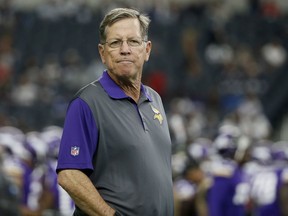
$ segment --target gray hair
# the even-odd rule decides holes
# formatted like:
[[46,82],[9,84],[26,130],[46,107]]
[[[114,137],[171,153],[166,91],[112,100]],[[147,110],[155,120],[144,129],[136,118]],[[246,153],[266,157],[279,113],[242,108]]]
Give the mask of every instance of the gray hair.
[[99,30],[100,43],[104,43],[106,39],[106,28],[110,26],[118,21],[129,18],[135,18],[139,20],[140,25],[141,35],[144,40],[148,40],[148,31],[149,25],[151,20],[150,19],[147,15],[143,14],[136,10],[128,8],[115,8],[106,14],[102,21],[100,25]]

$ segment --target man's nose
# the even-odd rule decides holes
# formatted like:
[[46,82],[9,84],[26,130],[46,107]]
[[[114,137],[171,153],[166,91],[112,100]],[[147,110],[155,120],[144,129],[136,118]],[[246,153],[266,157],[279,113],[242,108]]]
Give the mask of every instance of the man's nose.
[[130,53],[131,51],[131,49],[126,40],[123,40],[121,44],[120,49],[121,53],[124,53],[122,52],[126,53]]

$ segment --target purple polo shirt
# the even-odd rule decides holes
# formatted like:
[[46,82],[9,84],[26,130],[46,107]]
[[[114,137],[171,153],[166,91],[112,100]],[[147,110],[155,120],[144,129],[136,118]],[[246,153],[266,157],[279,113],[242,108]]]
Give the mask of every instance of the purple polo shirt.
[[[63,133],[60,146],[58,157],[58,162],[56,170],[57,171],[64,169],[77,169],[93,171],[92,159],[97,147],[98,137],[98,131],[97,126],[92,113],[87,103],[79,98],[75,98],[70,104],[67,111],[64,125],[63,129]],[[110,77],[106,71],[104,71],[102,76],[99,81],[105,91],[111,98],[116,99],[120,99],[129,98],[124,92]],[[141,85],[141,90],[150,102],[151,99],[143,85]],[[135,102],[135,106],[137,109],[137,105]]]

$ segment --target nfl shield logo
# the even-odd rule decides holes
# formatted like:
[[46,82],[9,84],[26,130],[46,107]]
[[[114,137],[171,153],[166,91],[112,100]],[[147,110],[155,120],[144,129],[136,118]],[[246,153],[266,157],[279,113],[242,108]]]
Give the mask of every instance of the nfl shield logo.
[[71,154],[72,156],[76,156],[79,155],[79,151],[80,147],[74,146],[72,147],[71,148]]

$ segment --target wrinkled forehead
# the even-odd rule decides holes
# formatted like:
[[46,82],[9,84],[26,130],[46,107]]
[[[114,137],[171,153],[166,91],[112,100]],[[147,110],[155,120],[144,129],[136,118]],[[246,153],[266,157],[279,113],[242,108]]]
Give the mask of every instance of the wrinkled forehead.
[[142,36],[141,31],[140,23],[138,19],[134,18],[126,18],[117,21],[110,25],[106,27],[105,32],[106,38],[117,37],[117,38],[122,37],[140,37]]

